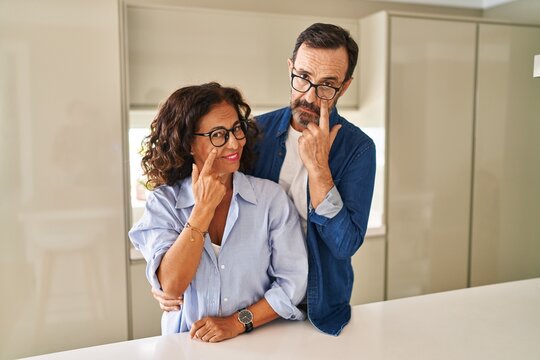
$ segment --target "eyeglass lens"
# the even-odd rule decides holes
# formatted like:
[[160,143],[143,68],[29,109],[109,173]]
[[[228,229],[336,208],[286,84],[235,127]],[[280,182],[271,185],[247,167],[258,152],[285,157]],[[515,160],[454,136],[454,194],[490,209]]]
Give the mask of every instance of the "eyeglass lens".
[[331,100],[336,94],[337,90],[331,87],[326,86],[322,85],[318,85],[312,84],[309,80],[296,76],[294,76],[292,80],[292,87],[296,90],[304,93],[308,91],[313,85],[316,91],[316,95],[320,98],[326,100]]
[[245,134],[244,127],[246,126],[241,123],[236,125],[231,129],[228,130],[223,128],[217,129],[211,132],[210,136],[210,140],[213,145],[217,147],[223,146],[229,139],[229,133],[230,131],[237,140],[241,140],[245,138]]

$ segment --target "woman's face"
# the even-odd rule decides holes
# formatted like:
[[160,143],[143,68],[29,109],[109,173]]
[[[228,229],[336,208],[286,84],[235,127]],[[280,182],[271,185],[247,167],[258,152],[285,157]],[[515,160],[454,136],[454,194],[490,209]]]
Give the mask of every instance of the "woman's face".
[[[215,147],[207,136],[194,136],[194,139],[191,150],[197,167],[201,171],[209,154],[212,149],[217,149],[217,155],[213,164],[213,171],[218,174],[231,174],[239,169],[242,151],[247,139],[237,140],[231,131],[228,133],[229,139],[222,147]],[[225,101],[213,106],[210,112],[200,119],[194,133],[208,133],[217,128],[232,129],[240,120],[234,107]]]

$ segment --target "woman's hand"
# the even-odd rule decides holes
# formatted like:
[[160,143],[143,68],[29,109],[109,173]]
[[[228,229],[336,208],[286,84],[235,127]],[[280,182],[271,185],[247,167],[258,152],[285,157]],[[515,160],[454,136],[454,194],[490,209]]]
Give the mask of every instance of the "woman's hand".
[[179,311],[182,304],[183,306],[183,295],[178,298],[176,298],[163,292],[163,291],[153,288],[152,289],[152,294],[155,300],[157,300],[160,306],[163,311]]
[[226,187],[222,182],[220,177],[212,169],[214,161],[217,155],[217,150],[213,149],[207,158],[200,173],[199,172],[197,165],[193,164],[192,179],[192,184],[195,206],[196,207],[204,207],[208,210],[214,211],[218,205],[219,205],[226,193]]
[[227,317],[205,317],[195,322],[192,326],[190,332],[191,339],[199,339],[205,342],[218,342],[232,338],[237,336],[245,331],[244,327],[237,318],[237,312],[232,315]]

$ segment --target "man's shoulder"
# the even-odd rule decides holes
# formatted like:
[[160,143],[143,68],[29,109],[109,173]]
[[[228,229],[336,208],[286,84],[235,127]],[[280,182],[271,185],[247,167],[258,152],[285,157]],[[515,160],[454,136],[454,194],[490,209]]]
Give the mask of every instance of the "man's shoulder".
[[246,180],[250,183],[254,190],[257,195],[261,194],[265,195],[274,196],[280,193],[286,194],[285,193],[281,186],[273,181],[266,179],[250,175],[244,174]]
[[288,107],[284,107],[279,109],[278,109],[255,116],[256,121],[261,124],[265,124],[269,122],[272,123],[277,123],[273,120],[281,118],[288,109]]
[[340,115],[338,119],[338,124],[342,124],[342,128],[340,129],[338,134],[342,136],[343,142],[349,146],[355,144],[355,145],[363,148],[364,147],[374,146],[373,140],[361,129]]

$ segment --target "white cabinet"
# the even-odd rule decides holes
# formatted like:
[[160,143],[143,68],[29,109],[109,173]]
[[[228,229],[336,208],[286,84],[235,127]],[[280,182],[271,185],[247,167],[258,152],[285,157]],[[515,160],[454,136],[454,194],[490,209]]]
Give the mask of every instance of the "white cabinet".
[[[174,91],[183,86],[213,81],[240,88],[251,107],[282,107],[289,103],[290,86],[287,74],[287,60],[292,54],[295,39],[302,30],[317,21],[337,24],[349,29],[353,37],[357,39],[358,21],[353,19],[300,16],[255,12],[179,7],[128,6],[127,13],[129,58],[130,104],[137,107],[146,106],[154,107]],[[342,107],[357,107],[359,90],[353,85],[339,102]]]
[[412,14],[380,13],[360,21],[360,106],[368,116],[385,119],[387,134],[387,207],[387,299],[466,287],[471,285],[540,276],[540,227],[535,219],[540,215],[540,144],[533,138],[539,134],[540,84],[532,78],[532,61],[534,52],[539,53],[539,27],[484,24],[481,20],[420,16]]
[[2,288],[0,299],[0,358],[14,358],[111,342],[127,340],[126,230],[124,224],[123,156],[118,2],[109,0],[87,1],[80,0],[26,1],[0,1],[0,230],[0,281]]
[[533,78],[533,59],[535,54],[540,54],[540,27],[503,25],[499,24],[481,24],[479,31],[478,68],[478,95],[476,111],[476,136],[475,158],[471,268],[471,286],[540,276],[540,78]]
[[137,339],[147,337],[161,335],[161,318],[162,312],[158,303],[153,297],[151,293],[151,288],[148,282],[145,274],[146,264],[145,260],[136,260],[131,262],[130,268],[131,300],[131,312],[133,339]]
[[380,235],[369,235],[365,237],[364,242],[361,247],[352,258],[352,263],[354,271],[354,280],[351,299],[351,305],[356,305],[385,300],[384,299],[385,249],[385,238],[383,234]]

